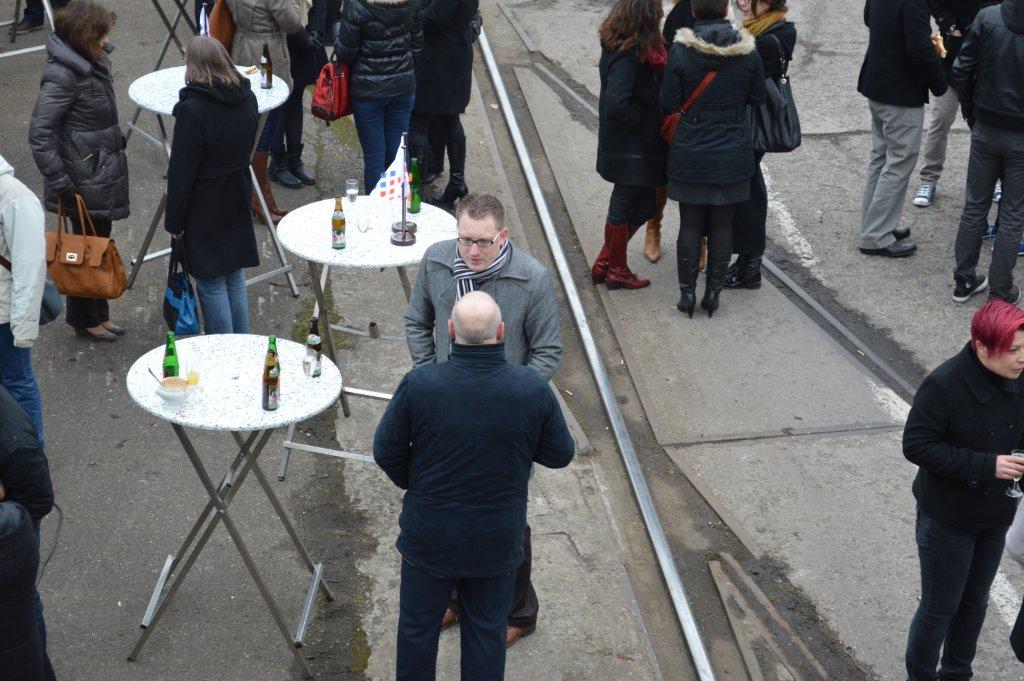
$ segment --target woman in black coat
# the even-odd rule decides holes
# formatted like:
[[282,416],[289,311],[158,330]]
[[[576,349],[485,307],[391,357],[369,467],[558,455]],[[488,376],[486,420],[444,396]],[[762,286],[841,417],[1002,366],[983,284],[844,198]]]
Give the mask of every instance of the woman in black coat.
[[369,194],[397,154],[404,133],[408,132],[416,89],[414,61],[421,51],[423,40],[418,0],[346,0],[342,5],[340,25],[334,52],[340,61],[351,66],[349,92],[353,116],[364,157],[364,191]]
[[270,178],[283,186],[293,189],[315,184],[316,178],[305,168],[302,160],[303,98],[307,86],[315,83],[323,66],[328,62],[324,44],[328,9],[326,0],[299,0],[299,11],[306,29],[287,36],[287,45],[290,57],[290,70],[293,82],[289,98],[281,108],[282,113],[279,126],[275,129],[271,150]]
[[[48,211],[57,213],[59,201],[64,203],[76,233],[80,229],[76,211],[75,194],[82,195],[99,237],[110,237],[113,220],[125,219],[129,214],[128,171],[124,137],[119,126],[116,100],[112,80],[109,55],[114,49],[106,40],[116,20],[115,14],[93,0],[78,0],[54,15],[55,33],[49,36],[46,46],[48,59],[43,69],[40,87],[30,121],[29,141],[37,167],[44,178],[45,205]],[[80,335],[95,341],[115,341],[126,330],[110,321],[108,300],[67,296],[66,322]]]
[[[728,0],[692,0],[695,28],[679,30],[671,48],[661,92],[661,103],[666,111],[678,111],[703,83],[706,88],[681,118],[669,149],[668,166],[668,196],[680,203],[681,220],[677,256],[681,296],[677,308],[691,317],[695,308],[701,237],[708,236],[707,284],[701,305],[711,317],[719,305],[719,297],[731,257],[733,215],[736,205],[749,199],[751,178],[755,172],[752,140],[748,125],[749,105],[763,102],[766,95],[763,70],[753,37],[745,29],[737,32],[726,19]],[[714,71],[713,80],[705,80]]]
[[175,246],[179,250],[185,270],[194,277],[199,301],[202,308],[205,333],[248,333],[249,327],[244,268],[259,266],[259,256],[249,206],[252,190],[249,172],[249,159],[255,140],[258,117],[257,103],[248,80],[239,75],[224,47],[214,38],[202,37],[191,40],[186,53],[186,84],[173,111],[175,122],[172,150],[168,171],[165,230],[181,239]]
[[422,10],[422,20],[424,47],[416,63],[416,96],[411,123],[411,133],[413,152],[419,160],[420,172],[424,175],[436,175],[437,171],[432,166],[428,134],[432,127],[438,127],[447,146],[450,168],[448,184],[442,194],[427,201],[445,207],[452,207],[455,201],[467,195],[468,189],[465,179],[466,137],[460,118],[469,102],[471,87],[474,32],[471,24],[479,6],[479,0],[426,0]]
[[[761,164],[765,152],[756,152],[755,157],[756,172],[751,185],[750,198],[737,207],[733,222],[733,252],[738,254],[737,260],[730,266],[726,276],[725,287],[755,289],[761,286],[761,262],[765,250],[768,195]],[[796,43],[797,33],[795,25],[786,19],[787,8],[785,0],[739,0],[739,5],[744,14],[744,28],[754,36],[757,51],[761,59],[766,78],[770,78],[778,84],[781,80],[786,66],[792,58]]]
[[597,172],[607,181],[614,183],[604,230],[605,242],[591,269],[594,283],[605,283],[609,289],[636,289],[649,286],[650,280],[636,276],[627,266],[627,243],[638,229],[655,214],[655,188],[665,184],[665,142],[660,138],[661,108],[659,102],[660,75],[665,66],[666,54],[660,31],[661,5],[658,0],[618,0],[599,28],[602,52],[599,64],[600,80]]

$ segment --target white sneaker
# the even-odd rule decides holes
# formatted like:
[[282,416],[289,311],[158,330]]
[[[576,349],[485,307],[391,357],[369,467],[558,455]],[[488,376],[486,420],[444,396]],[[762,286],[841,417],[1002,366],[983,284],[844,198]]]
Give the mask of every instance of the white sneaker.
[[918,189],[913,200],[913,205],[920,207],[929,207],[933,203],[936,191],[936,187],[934,184],[926,183],[922,183]]

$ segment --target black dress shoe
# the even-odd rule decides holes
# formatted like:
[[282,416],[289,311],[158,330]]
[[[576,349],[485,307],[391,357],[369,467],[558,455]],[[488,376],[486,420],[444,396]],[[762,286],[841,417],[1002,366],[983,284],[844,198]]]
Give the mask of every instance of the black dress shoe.
[[117,336],[124,336],[126,333],[126,329],[123,327],[112,322],[109,321],[101,325],[109,332]]
[[874,255],[892,258],[900,258],[909,256],[913,254],[918,250],[916,244],[910,244],[901,242],[897,242],[883,248],[877,248],[873,249],[867,248],[859,248],[860,252],[867,255]]
[[96,342],[113,342],[117,340],[118,336],[108,331],[103,333],[95,333],[86,328],[74,327],[77,336],[86,338]]
[[895,229],[892,233],[898,242],[906,239],[910,237],[911,233],[911,229],[908,227],[902,227]]

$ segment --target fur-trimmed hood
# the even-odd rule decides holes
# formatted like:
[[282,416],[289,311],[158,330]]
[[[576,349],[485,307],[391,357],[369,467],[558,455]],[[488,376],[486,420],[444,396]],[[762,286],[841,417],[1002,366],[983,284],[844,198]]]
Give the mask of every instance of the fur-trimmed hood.
[[712,57],[725,58],[731,58],[743,56],[753,53],[757,47],[753,35],[744,29],[735,30],[726,20],[715,22],[698,22],[695,29],[680,28],[673,41],[702,54]]

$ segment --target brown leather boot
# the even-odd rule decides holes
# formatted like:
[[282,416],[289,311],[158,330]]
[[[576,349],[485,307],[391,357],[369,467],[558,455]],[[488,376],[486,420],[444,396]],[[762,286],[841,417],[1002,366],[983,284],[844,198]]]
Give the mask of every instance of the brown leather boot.
[[[278,224],[283,217],[288,211],[279,207],[274,198],[268,173],[269,152],[262,152],[258,151],[253,154],[252,161],[252,167],[255,173],[259,187],[266,203],[274,225]],[[251,202],[251,209],[255,218],[263,222],[263,217],[258,198],[254,192]]]
[[665,206],[667,202],[666,186],[655,188],[657,212],[646,224],[646,236],[644,248],[644,255],[649,262],[654,263],[659,262],[661,255],[661,229]]
[[[606,221],[605,230],[605,241],[603,246],[591,268],[592,282],[596,284],[604,283],[608,268],[608,259],[610,239],[610,233],[611,223]],[[631,239],[639,228],[639,225],[629,225],[629,239]]]
[[639,226],[627,224],[616,225],[609,222],[606,226],[606,233],[610,232],[608,263],[608,267],[605,277],[605,282],[608,289],[612,290],[621,288],[632,289],[644,288],[650,285],[650,280],[636,276],[627,266],[627,247],[630,235],[635,233]]

